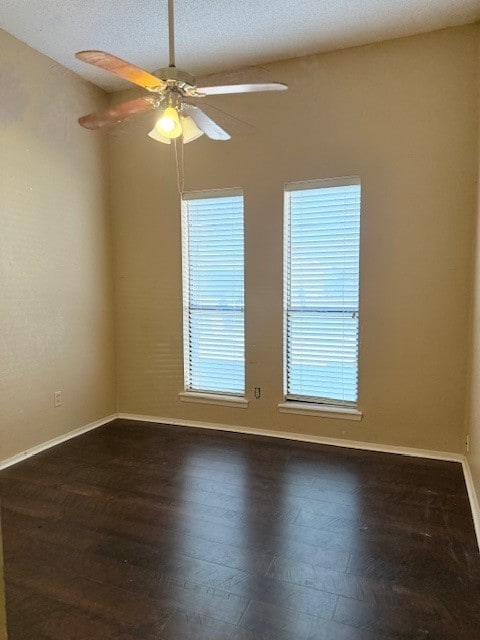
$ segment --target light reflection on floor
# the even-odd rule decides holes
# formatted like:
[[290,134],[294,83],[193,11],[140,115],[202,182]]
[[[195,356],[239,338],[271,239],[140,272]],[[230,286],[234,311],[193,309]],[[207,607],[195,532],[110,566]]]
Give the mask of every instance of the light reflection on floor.
[[[349,557],[344,544],[338,544],[338,517],[339,505],[328,501],[332,477],[338,490],[339,482],[342,487],[343,515],[353,521],[357,519],[361,510],[358,500],[358,481],[356,475],[347,469],[339,469],[337,465],[332,469],[326,469],[323,461],[297,457],[293,454],[279,471],[280,491],[275,491],[275,501],[272,505],[271,538],[273,544],[274,558],[268,574],[272,577],[296,586],[288,588],[288,600],[279,598],[279,605],[275,612],[275,626],[288,636],[294,637],[300,626],[315,634],[318,619],[308,616],[328,617],[336,605],[337,597],[326,591],[312,591],[309,587],[318,586],[319,573],[326,580],[334,580],[338,571],[344,572]],[[345,541],[345,527],[341,527],[342,541]],[[355,537],[350,528],[347,535]],[[292,614],[292,610],[296,611],[299,615]]]
[[[276,467],[278,480],[274,483],[261,475],[255,467],[255,454],[210,445],[209,447],[193,446],[178,473],[182,488],[182,503],[185,507],[176,523],[175,550],[179,563],[188,566],[188,581],[216,592],[227,591],[239,596],[237,612],[240,618],[249,600],[261,601],[265,589],[269,590],[269,600],[276,602],[275,625],[285,631],[294,633],[298,623],[297,616],[292,615],[292,609],[304,615],[322,615],[322,610],[329,612],[336,602],[336,596],[310,589],[315,583],[317,566],[322,568],[323,575],[334,581],[337,571],[345,572],[349,555],[345,550],[345,543],[355,538],[360,511],[358,478],[353,471],[335,466],[331,468],[324,461],[292,456],[289,460],[275,458],[275,448],[271,449],[271,465]],[[181,605],[188,609],[191,593],[186,589]],[[265,509],[259,514],[259,496]],[[338,496],[332,495],[332,486],[336,488]],[[285,589],[283,581],[290,583]],[[270,526],[265,530],[265,520]],[[255,511],[249,507],[255,503]]]
[[[247,474],[245,460],[241,452],[205,447],[194,446],[183,459],[183,466],[178,475],[182,488],[181,502],[185,507],[175,522],[176,531],[175,550],[179,562],[189,564],[188,581],[190,585],[200,585],[218,599],[218,591],[233,591],[239,597],[229,599],[229,619],[240,619],[248,603],[249,587],[245,582],[246,572],[234,568],[245,566],[249,557],[248,524],[244,516],[248,502],[246,478]],[[190,590],[185,590],[183,601],[178,604],[188,611],[192,595]],[[203,609],[214,618],[221,619],[222,611]],[[225,509],[225,494],[229,497]],[[226,546],[225,539],[230,542]]]

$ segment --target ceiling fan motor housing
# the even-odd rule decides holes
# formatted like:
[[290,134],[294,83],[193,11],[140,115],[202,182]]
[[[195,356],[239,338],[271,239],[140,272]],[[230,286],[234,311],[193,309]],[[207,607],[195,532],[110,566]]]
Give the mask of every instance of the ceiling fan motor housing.
[[166,82],[171,86],[173,86],[185,93],[187,93],[196,86],[196,80],[194,76],[173,66],[171,67],[161,68],[153,72],[154,76]]

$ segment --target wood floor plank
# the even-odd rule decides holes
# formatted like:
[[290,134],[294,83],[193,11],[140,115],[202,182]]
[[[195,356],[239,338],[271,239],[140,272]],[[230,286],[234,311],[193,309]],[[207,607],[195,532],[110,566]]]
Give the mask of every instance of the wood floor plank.
[[332,620],[325,620],[308,614],[286,611],[280,607],[253,600],[249,605],[239,625],[240,629],[233,636],[231,640],[382,640],[394,640],[391,636],[380,636],[368,630],[342,624]]
[[[435,606],[431,607],[425,605],[425,599],[419,603],[415,600],[404,601],[402,607],[397,603],[387,603],[383,602],[371,603],[348,598],[340,597],[334,619],[348,626],[373,632],[383,637],[384,635],[405,638],[425,638],[432,637],[438,640],[443,640],[454,637],[459,640],[472,640],[480,636],[480,627],[477,619],[466,619],[446,605]],[[455,629],[453,636],[451,629]]]
[[[135,640],[137,636],[133,635],[120,624],[106,619],[89,611],[78,609],[24,588],[11,584],[9,590],[10,608],[15,609],[17,613],[10,626],[10,636],[22,638],[56,638],[61,637],[65,640],[85,640],[85,638],[102,638],[102,640]],[[164,624],[169,620],[171,616],[166,616]],[[160,631],[159,625],[154,631]]]

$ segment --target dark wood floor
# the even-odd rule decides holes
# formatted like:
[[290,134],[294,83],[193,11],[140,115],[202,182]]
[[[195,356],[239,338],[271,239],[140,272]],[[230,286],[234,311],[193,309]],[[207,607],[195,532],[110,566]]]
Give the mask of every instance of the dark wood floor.
[[388,640],[393,639],[478,640],[480,636],[480,564],[461,466],[457,464],[208,431],[117,421],[0,472],[9,640]]

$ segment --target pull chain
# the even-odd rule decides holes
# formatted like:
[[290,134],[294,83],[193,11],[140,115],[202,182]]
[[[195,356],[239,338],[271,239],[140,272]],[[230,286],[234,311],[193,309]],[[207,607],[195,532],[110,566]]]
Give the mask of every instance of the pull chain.
[[185,181],[184,172],[184,146],[182,136],[174,139],[174,147],[176,168],[177,188],[179,195],[182,196],[184,191],[184,185]]

